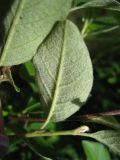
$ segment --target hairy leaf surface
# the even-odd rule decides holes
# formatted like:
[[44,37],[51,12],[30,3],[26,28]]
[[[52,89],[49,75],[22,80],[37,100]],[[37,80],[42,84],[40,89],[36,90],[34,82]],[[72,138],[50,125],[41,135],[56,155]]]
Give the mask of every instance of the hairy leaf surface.
[[90,134],[86,134],[87,136],[93,138],[109,147],[112,151],[120,155],[120,132],[118,132],[111,130],[102,130],[104,131],[99,131],[95,133]]
[[36,52],[37,49],[39,45],[48,34],[56,21],[61,20],[63,20],[67,15],[69,11],[69,9],[71,5],[71,0],[65,0],[67,1],[61,0],[15,0],[12,6],[11,7],[9,12],[6,17],[4,21],[5,31],[5,35],[4,44],[1,53],[0,66],[9,66],[19,64],[27,61],[31,59]]
[[34,58],[34,64],[36,68],[37,72],[37,80],[42,97],[43,101],[43,106],[46,111],[48,115],[46,123],[47,124],[51,118],[52,121],[60,121],[64,120],[80,109],[82,105],[88,97],[92,86],[93,80],[93,76],[91,60],[86,46],[81,35],[80,34],[76,26],[70,21],[61,22],[56,25],[51,33],[47,39],[40,47],[37,53]]

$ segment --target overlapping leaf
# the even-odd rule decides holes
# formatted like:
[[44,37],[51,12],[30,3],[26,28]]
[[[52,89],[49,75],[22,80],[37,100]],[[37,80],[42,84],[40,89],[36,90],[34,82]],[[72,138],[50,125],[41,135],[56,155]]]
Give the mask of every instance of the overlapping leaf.
[[64,19],[67,15],[69,11],[69,9],[71,5],[71,0],[65,0],[67,1],[61,0],[15,0],[11,7],[9,12],[6,17],[4,21],[5,31],[5,35],[4,44],[1,53],[0,66],[9,66],[19,64],[27,61],[31,59],[36,52],[37,48],[39,45],[48,34],[56,21],[59,20]]
[[34,64],[36,68],[37,72],[37,80],[42,97],[43,101],[43,106],[46,111],[48,115],[47,122],[46,120],[45,126],[49,121],[50,119],[54,121],[60,121],[64,120],[80,109],[82,105],[88,97],[92,86],[93,79],[92,66],[88,51],[83,39],[78,30],[76,26],[70,21],[61,22],[56,25],[52,32],[44,43],[40,47],[37,53],[34,58]]

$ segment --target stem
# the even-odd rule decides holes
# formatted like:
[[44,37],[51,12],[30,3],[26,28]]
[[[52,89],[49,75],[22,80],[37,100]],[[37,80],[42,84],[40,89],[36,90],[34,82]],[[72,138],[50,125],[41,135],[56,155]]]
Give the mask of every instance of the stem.
[[26,133],[24,136],[27,138],[39,137],[43,137],[56,136],[64,136],[73,135],[73,131],[75,130],[68,130],[70,131],[65,131],[51,132],[44,132],[38,131],[31,133]]
[[45,136],[43,137],[54,136],[87,136],[87,134],[85,132],[89,131],[89,127],[87,126],[82,126],[78,128],[77,129],[65,131],[51,132],[44,132],[38,131],[31,133],[29,133],[25,134],[25,137],[30,138],[37,137],[41,137]]
[[[31,138],[38,137],[42,137],[57,136],[87,136],[87,132],[86,134],[85,132],[89,131],[89,127],[87,126],[82,126],[78,128],[73,130],[64,131],[50,132],[45,132],[41,130],[42,131],[37,131],[30,133],[20,134],[18,135],[17,133],[17,136],[21,136],[25,138]],[[8,136],[15,136],[15,133],[11,134]]]
[[80,9],[82,9],[82,7],[80,6],[76,7],[71,8],[70,13],[71,11],[71,13]]
[[88,118],[100,116],[119,116],[120,114],[120,110],[113,110],[115,111],[104,112],[91,114],[85,115],[83,115],[83,117]]
[[83,36],[84,37],[87,35],[86,32],[87,29],[90,21],[89,19],[86,19],[84,23],[83,27],[81,31],[81,33]]
[[29,148],[37,155],[43,159],[41,160],[45,159],[43,160],[53,160],[44,156],[40,153],[38,151],[29,141],[25,139],[24,141]]
[[9,116],[9,118],[7,119],[11,120],[25,122],[45,122],[45,119],[38,118],[34,118],[23,116],[20,117],[16,116]]
[[29,107],[24,109],[22,112],[24,114],[25,114],[31,110],[32,110],[38,107],[39,105],[40,107],[40,103],[39,102],[35,104],[34,104]]
[[120,26],[118,25],[116,26],[114,26],[110,28],[102,30],[103,31],[94,32],[88,35],[89,36],[95,36],[101,34],[107,33],[115,30],[119,28],[120,28]]
[[[79,121],[77,122],[82,121],[84,120],[84,121],[94,118],[92,117],[104,116],[108,117],[106,116],[119,116],[120,114],[120,110],[115,110],[113,111],[105,112],[90,114],[89,114],[73,117],[75,118],[71,119],[65,120],[70,122],[75,121]],[[23,116],[18,117],[20,116],[9,116],[8,119],[11,120],[19,121],[24,122],[44,122],[47,120],[45,119],[39,118],[35,118]]]

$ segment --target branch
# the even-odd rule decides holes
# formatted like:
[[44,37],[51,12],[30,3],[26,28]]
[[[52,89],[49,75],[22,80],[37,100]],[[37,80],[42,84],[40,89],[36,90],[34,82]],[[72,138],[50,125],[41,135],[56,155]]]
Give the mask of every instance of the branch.
[[[81,121],[93,118],[93,117],[104,116],[120,116],[120,110],[113,110],[115,111],[103,112],[99,113],[89,114],[78,116],[76,116],[71,119],[70,119],[65,120],[71,122],[74,121]],[[20,115],[22,116],[12,116],[12,115],[7,118],[10,120],[18,121],[25,122],[44,122],[47,120],[45,119],[39,118],[35,118],[24,116]]]
[[20,136],[26,138],[42,137],[57,136],[86,136],[88,135],[84,132],[88,132],[90,130],[88,126],[80,126],[79,128],[71,130],[64,131],[50,132],[44,132],[44,130],[37,131],[30,133],[25,133],[21,134],[13,133],[8,136]]

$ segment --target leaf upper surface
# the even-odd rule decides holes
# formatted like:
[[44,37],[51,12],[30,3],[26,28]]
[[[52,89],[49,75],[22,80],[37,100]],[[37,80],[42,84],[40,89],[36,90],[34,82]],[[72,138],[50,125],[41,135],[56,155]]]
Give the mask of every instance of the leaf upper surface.
[[61,22],[56,25],[51,33],[47,39],[40,47],[37,53],[34,58],[34,64],[36,68],[37,80],[41,95],[44,102],[43,107],[46,111],[48,115],[47,120],[45,124],[47,124],[51,118],[52,121],[60,121],[64,120],[73,114],[78,110],[79,110],[88,97],[92,87],[93,80],[93,76],[91,60],[86,46],[81,35],[80,35],[79,31],[75,25],[69,21]]
[[82,143],[82,145],[84,149],[86,155],[86,159],[89,160],[102,160],[100,159],[105,160],[111,160],[109,153],[106,147],[103,145],[97,142],[87,141],[88,140],[83,140]]
[[55,22],[59,20],[63,20],[67,15],[71,6],[71,0],[63,1],[65,0],[31,0],[15,0],[10,9],[4,21],[5,31],[5,35],[4,44],[1,53],[0,66],[10,66],[18,64],[23,63],[31,59],[34,55],[35,54],[38,47],[44,39],[49,33]]

